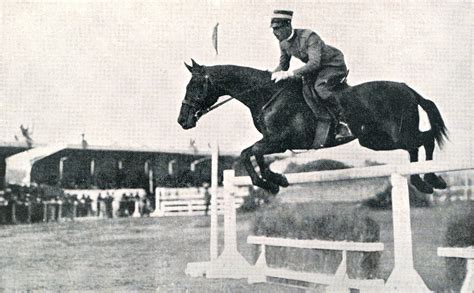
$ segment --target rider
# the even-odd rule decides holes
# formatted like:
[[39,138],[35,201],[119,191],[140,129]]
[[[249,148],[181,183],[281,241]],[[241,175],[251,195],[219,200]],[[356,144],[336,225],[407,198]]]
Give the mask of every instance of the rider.
[[[341,121],[341,107],[336,97],[332,94],[334,87],[344,80],[347,75],[347,69],[342,52],[332,46],[326,45],[322,39],[314,32],[308,29],[293,29],[291,23],[293,12],[286,10],[275,10],[272,15],[271,24],[274,34],[280,43],[280,59],[279,66],[273,71],[272,80],[278,81],[293,77],[303,79],[303,94],[306,101],[318,120],[316,135],[313,145],[315,147],[322,147],[326,142],[332,121],[337,126],[335,139],[337,140],[353,136],[347,125]],[[293,71],[289,71],[290,61],[292,55],[307,64]]]

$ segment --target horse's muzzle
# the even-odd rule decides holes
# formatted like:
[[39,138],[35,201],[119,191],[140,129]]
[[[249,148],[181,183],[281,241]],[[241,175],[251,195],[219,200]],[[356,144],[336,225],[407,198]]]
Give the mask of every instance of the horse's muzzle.
[[178,118],[177,122],[181,125],[182,128],[186,130],[189,129],[193,128],[196,126],[197,118],[196,119],[195,115],[187,115],[189,116],[180,115]]

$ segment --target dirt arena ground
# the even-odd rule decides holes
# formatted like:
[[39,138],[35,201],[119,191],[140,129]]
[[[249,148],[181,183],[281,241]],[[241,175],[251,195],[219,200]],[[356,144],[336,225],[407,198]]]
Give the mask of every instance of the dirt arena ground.
[[[173,218],[125,218],[82,221],[9,226],[0,226],[0,291],[44,291],[65,292],[69,291],[118,292],[291,292],[302,291],[298,289],[268,284],[250,285],[244,280],[212,280],[201,278],[189,278],[183,273],[188,262],[208,260],[209,254],[209,217],[175,217]],[[445,265],[444,260],[436,255],[436,248],[442,245],[446,225],[453,216],[472,212],[474,205],[462,203],[453,203],[448,206],[443,206],[426,209],[413,209],[412,216],[415,265],[421,276],[432,290],[441,291],[446,289]],[[372,217],[378,221],[381,227],[381,239],[385,244],[385,250],[382,256],[381,278],[387,278],[393,267],[392,221],[390,211],[366,211]],[[251,227],[252,215],[239,215],[238,219],[240,250],[248,260],[252,260],[254,252],[252,247],[244,243]],[[321,209],[327,209],[329,204],[319,204]]]

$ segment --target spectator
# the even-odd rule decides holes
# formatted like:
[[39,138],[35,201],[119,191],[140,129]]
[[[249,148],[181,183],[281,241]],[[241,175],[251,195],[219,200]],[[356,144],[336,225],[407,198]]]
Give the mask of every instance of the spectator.
[[5,197],[1,196],[0,197],[0,223],[2,224],[6,224],[7,222],[7,213],[8,201]]
[[105,213],[108,218],[113,218],[113,212],[112,203],[114,199],[113,198],[108,192],[107,195],[105,199]]
[[90,196],[88,194],[85,200],[86,214],[86,216],[92,216],[93,212],[92,209],[92,200]]
[[101,211],[103,203],[103,199],[101,195],[101,193],[99,193],[98,196],[96,204],[97,212],[97,217],[100,217],[101,215]]
[[208,183],[204,183],[204,187],[205,191],[204,193],[205,207],[205,216],[209,215],[208,214],[209,208],[211,201],[211,197],[212,197],[209,191],[209,185]]
[[86,198],[84,194],[83,194],[79,201],[78,210],[78,212],[79,216],[83,217],[86,216]]
[[119,203],[119,209],[118,213],[119,217],[127,217],[129,216],[128,205],[128,199],[126,194],[124,193],[123,193]]
[[127,197],[128,201],[127,206],[129,215],[133,215],[135,208],[135,202],[134,197],[132,193],[129,193],[131,194]]
[[149,217],[152,210],[151,207],[150,203],[147,197],[145,195],[141,201],[141,206],[140,213],[143,218],[143,216],[147,216]]

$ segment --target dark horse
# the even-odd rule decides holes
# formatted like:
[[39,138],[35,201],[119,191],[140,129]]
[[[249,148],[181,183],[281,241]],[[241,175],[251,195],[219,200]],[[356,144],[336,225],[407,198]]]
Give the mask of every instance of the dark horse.
[[[193,128],[202,114],[208,112],[221,96],[228,95],[238,100],[250,109],[255,127],[263,135],[262,139],[242,151],[241,158],[253,184],[274,193],[279,192],[279,186],[285,187],[289,185],[285,177],[271,171],[264,161],[264,155],[284,152],[288,150],[305,149],[312,149],[317,120],[303,98],[301,80],[285,80],[276,84],[271,81],[271,72],[231,65],[201,66],[192,59],[192,65],[185,64],[193,76],[188,84],[177,122],[185,129]],[[343,110],[343,114],[355,138],[342,141],[330,139],[325,147],[333,147],[350,141],[357,138],[362,146],[374,150],[389,150],[402,149],[408,151],[411,163],[418,161],[418,149],[423,145],[426,153],[426,160],[432,160],[436,141],[441,148],[448,131],[439,111],[433,102],[424,98],[405,84],[388,81],[379,81],[369,82],[350,87],[346,82],[332,81],[337,83],[337,94]],[[424,180],[418,175],[411,175],[411,183],[419,190],[426,193],[433,193],[433,188],[442,189],[447,187],[445,181],[433,173],[424,175]],[[418,104],[427,112],[432,129],[423,132],[419,131],[419,121]],[[257,174],[251,162],[253,155],[261,171],[261,177]]]

